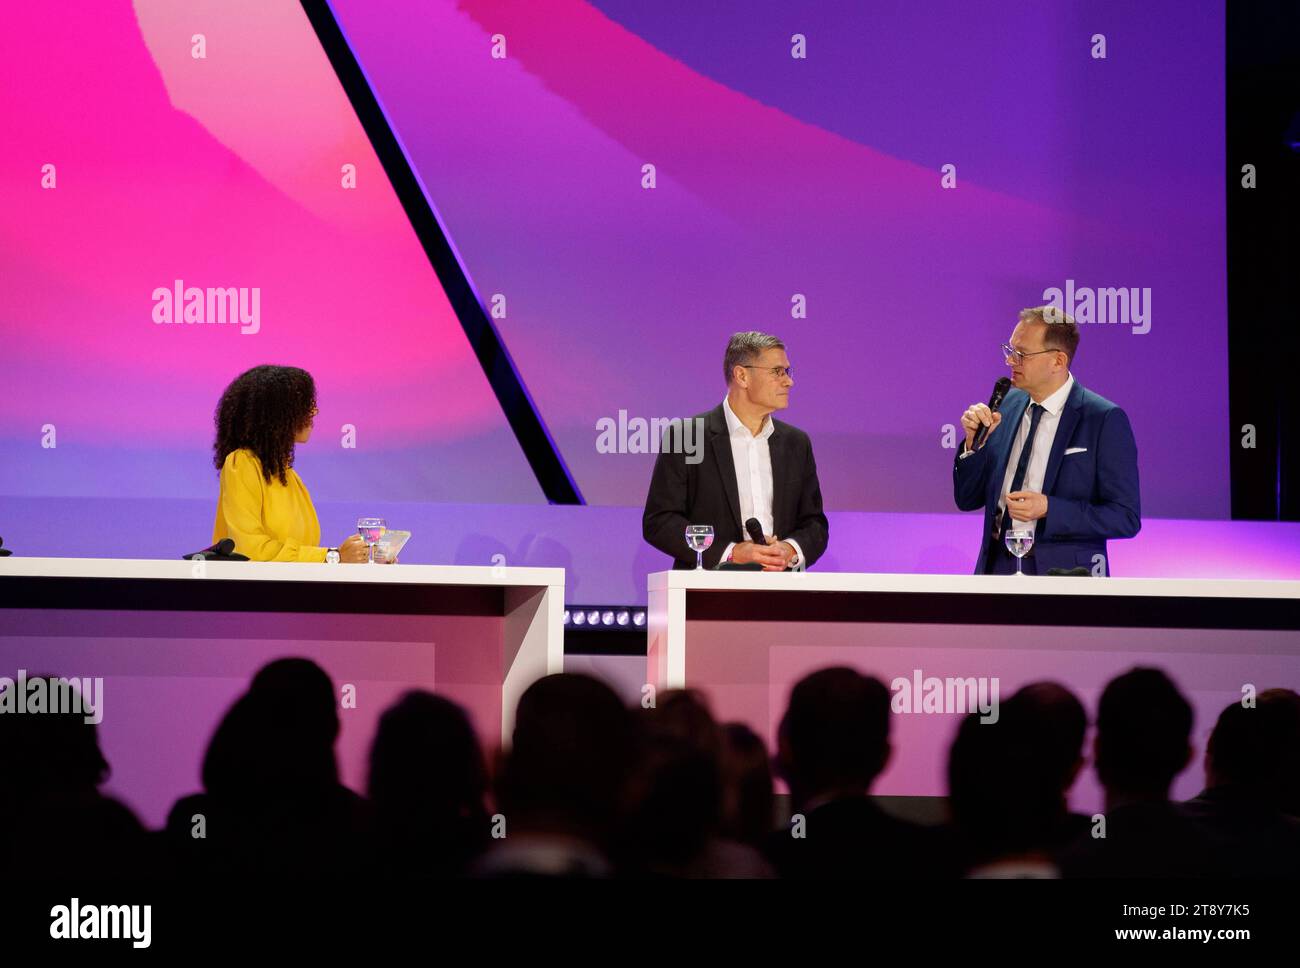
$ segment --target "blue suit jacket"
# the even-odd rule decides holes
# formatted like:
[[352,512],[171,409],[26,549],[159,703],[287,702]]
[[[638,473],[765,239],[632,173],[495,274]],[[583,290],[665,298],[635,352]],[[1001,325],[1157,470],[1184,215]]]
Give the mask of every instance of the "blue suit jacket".
[[[1128,417],[1120,407],[1083,387],[1076,379],[1062,412],[1046,468],[1042,491],[1048,498],[1048,515],[1038,522],[1034,551],[1039,575],[1052,568],[1094,567],[1094,555],[1106,555],[1106,539],[1134,537],[1141,527],[1136,444]],[[1001,407],[1002,420],[980,449],[964,460],[958,455],[954,468],[954,498],[960,510],[984,509],[983,539],[974,573],[984,574],[992,547],[992,529],[1013,441],[1031,399],[1026,392],[1012,388]],[[1111,573],[1107,557],[1105,574]],[[1066,450],[1084,449],[1067,455]]]

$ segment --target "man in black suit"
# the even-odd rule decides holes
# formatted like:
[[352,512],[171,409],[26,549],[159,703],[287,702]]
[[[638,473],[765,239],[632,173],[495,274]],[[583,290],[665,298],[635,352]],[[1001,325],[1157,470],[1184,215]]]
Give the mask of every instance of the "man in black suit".
[[[644,540],[673,558],[675,569],[695,568],[696,558],[685,542],[687,524],[713,525],[715,540],[704,554],[704,566],[711,568],[723,561],[760,564],[765,572],[809,567],[825,552],[829,534],[810,440],[806,433],[769,415],[788,406],[793,377],[785,346],[777,337],[755,331],[732,335],[723,360],[728,394],[718,407],[692,418],[692,428],[672,427],[664,438],[653,473],[643,517]],[[758,544],[748,539],[743,523],[752,517],[759,521],[766,543]],[[693,429],[703,450],[683,446]]]

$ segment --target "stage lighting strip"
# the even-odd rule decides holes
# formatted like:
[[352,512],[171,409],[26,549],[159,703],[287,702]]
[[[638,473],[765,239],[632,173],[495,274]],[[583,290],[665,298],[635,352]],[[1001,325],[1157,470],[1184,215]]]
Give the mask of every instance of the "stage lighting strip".
[[636,606],[618,606],[570,605],[565,608],[563,618],[565,628],[577,630],[585,629],[618,630],[644,629],[646,622],[646,608]]

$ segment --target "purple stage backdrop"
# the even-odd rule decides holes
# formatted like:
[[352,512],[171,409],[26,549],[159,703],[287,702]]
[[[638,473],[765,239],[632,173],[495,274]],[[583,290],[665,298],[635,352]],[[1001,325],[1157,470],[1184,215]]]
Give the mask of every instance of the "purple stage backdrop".
[[1144,512],[1152,516],[1214,518],[1228,515],[1222,3],[1169,1],[837,3],[534,0],[530,3],[333,0],[340,22],[486,304],[503,305],[499,327],[584,494],[591,503],[634,505],[644,500],[649,460],[597,447],[599,421],[694,414],[723,397],[721,350],[734,329],[768,329],[787,339],[797,378],[787,419],[812,433],[827,505],[838,510],[951,511],[951,439],[943,431],[1005,371],[998,350],[1022,307],[1040,304],[1054,288],[1085,323],[1076,372],[1083,384],[1127,408],[1140,446]]
[[[1227,514],[1221,4],[1148,3],[822,4],[793,12],[786,3],[481,2],[335,0],[339,21],[589,503],[633,507],[643,500],[653,454],[604,452],[599,424],[699,412],[722,399],[720,352],[729,331],[757,326],[786,336],[798,378],[788,419],[812,432],[829,509],[934,514],[950,511],[951,426],[1002,370],[996,351],[1019,310],[1056,288],[1082,318],[1095,295],[1076,370],[1082,382],[1128,409],[1140,444],[1144,510],[1149,517],[1220,518]],[[298,363],[319,379],[321,414],[299,464],[317,502],[536,504],[542,495],[304,14],[293,0],[103,0],[8,7],[0,48],[6,67],[0,322],[6,376],[0,431],[0,533],[13,540],[33,526],[9,510],[12,497],[114,498],[112,552],[143,553],[142,510],[161,498],[215,498],[211,414],[223,386],[244,367],[263,362]],[[180,551],[206,538],[208,522],[193,522],[173,546]],[[174,297],[203,296],[191,321]]]
[[[216,503],[217,473],[212,465],[213,413],[223,387],[238,373],[261,362],[303,366],[318,380],[320,413],[309,449],[318,461],[306,481],[316,499],[536,502],[543,499],[485,377],[303,11],[293,0],[138,0],[64,0],[41,4],[6,3],[0,51],[6,74],[0,93],[5,148],[0,159],[0,343],[5,372],[0,427],[0,534],[10,540],[22,527],[4,507],[12,496],[111,497],[121,501],[117,549],[130,554],[152,500],[197,495]],[[184,545],[210,542],[211,520],[188,533]]]

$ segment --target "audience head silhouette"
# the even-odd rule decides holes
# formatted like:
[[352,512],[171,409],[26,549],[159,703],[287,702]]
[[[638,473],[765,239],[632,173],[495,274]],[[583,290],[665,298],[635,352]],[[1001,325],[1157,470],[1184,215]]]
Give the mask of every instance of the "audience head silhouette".
[[816,798],[864,795],[889,759],[890,695],[882,682],[846,667],[831,667],[812,673],[793,686],[787,709],[779,728],[779,767],[797,805]]
[[424,691],[409,691],[381,715],[369,758],[368,796],[376,812],[376,825],[382,846],[384,866],[410,874],[450,875],[460,873],[487,844],[489,829],[485,800],[487,792],[487,772],[480,744],[466,712],[454,702]]
[[0,863],[29,878],[54,877],[85,869],[91,859],[98,871],[146,873],[151,863],[144,829],[129,808],[98,790],[110,775],[110,767],[100,747],[98,725],[88,721],[79,701],[82,693],[75,680],[60,680],[48,675],[28,675],[27,684],[43,679],[48,703],[55,688],[60,692],[58,713],[48,705],[40,712],[0,712],[0,837]]
[[298,658],[279,659],[262,668],[254,677],[248,691],[238,699],[220,723],[210,743],[201,772],[205,789],[212,794],[231,798],[262,797],[277,791],[280,795],[305,796],[337,784],[338,777],[334,746],[340,729],[333,685],[324,670],[310,660]]
[[1190,738],[1193,722],[1193,709],[1168,676],[1158,669],[1138,667],[1110,681],[1099,699],[1095,749],[1096,771],[1106,791],[1109,805],[1126,801],[1167,800],[1173,780],[1188,764],[1191,754]]
[[1052,850],[1068,837],[1066,795],[1081,765],[1081,751],[1087,718],[1079,702],[1064,688],[1052,683],[1038,683],[1025,687],[1000,704],[996,721],[984,722],[979,712],[965,716],[950,750],[948,767],[949,803],[967,869],[1002,860],[1045,864]]
[[1300,817],[1300,805],[1297,801],[1297,790],[1300,786],[1300,695],[1290,689],[1273,689],[1259,693],[1253,707],[1244,706],[1240,701],[1232,703],[1223,710],[1208,741],[1205,759],[1208,787],[1235,787],[1272,808]]
[[763,845],[774,825],[774,799],[772,765],[766,745],[759,735],[743,723],[729,723],[722,726],[723,808],[723,833],[731,839],[757,847]]
[[1028,684],[1017,691],[1012,698],[1023,711],[1039,754],[1035,765],[1049,779],[1058,786],[1063,797],[1067,794],[1082,768],[1084,761],[1083,749],[1087,728],[1087,715],[1083,705],[1075,695],[1059,683],[1045,681]]
[[[370,870],[374,857],[369,804],[339,781],[334,747],[340,728],[333,685],[325,671],[309,659],[277,659],[257,672],[248,689],[230,708],[217,727],[204,758],[202,776],[205,793],[183,798],[171,808],[166,833],[176,863],[194,873],[354,873]],[[192,837],[194,818],[203,817],[206,830],[204,838]]]
[[695,690],[671,690],[660,693],[654,707],[635,710],[639,736],[640,755],[632,781],[631,838],[639,855],[638,862],[657,872],[676,870],[698,858],[712,836],[719,831],[723,806],[722,735],[702,695]]
[[582,674],[555,674],[541,678],[525,690],[518,703],[511,747],[505,756],[498,786],[500,807],[514,830],[565,835],[605,848],[621,805],[633,743],[630,715],[615,693],[601,681]]
[[478,739],[464,709],[448,699],[419,690],[407,692],[381,715],[370,753],[368,793],[373,803],[424,811],[430,818],[461,817],[482,813],[487,787],[487,772]]
[[[0,715],[0,762],[10,778],[22,778],[21,782],[4,782],[0,787],[8,797],[37,797],[52,794],[82,793],[96,790],[110,776],[110,767],[101,750],[97,725],[86,722],[84,713],[64,711],[56,713]],[[75,680],[68,680],[69,694],[82,695]],[[51,682],[54,677],[32,675],[27,680],[43,679]]]

